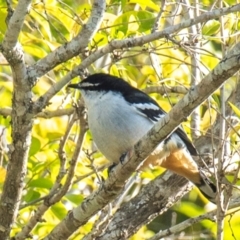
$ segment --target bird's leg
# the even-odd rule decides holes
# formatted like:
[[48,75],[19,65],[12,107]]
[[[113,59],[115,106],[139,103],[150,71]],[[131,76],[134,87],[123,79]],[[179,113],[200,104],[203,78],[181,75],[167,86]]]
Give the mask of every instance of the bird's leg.
[[129,160],[133,155],[134,150],[132,147],[131,149],[121,155],[119,160],[122,165],[124,165],[125,162],[129,161]]
[[[132,156],[133,154],[133,150],[134,152],[133,148],[129,150],[121,155],[119,160],[122,165],[124,165],[124,163],[128,161]],[[115,167],[116,167],[117,163],[113,163],[112,165],[108,167],[108,175],[112,172]]]
[[117,165],[117,163],[114,163],[108,167],[108,171],[107,172],[109,177],[110,174]]

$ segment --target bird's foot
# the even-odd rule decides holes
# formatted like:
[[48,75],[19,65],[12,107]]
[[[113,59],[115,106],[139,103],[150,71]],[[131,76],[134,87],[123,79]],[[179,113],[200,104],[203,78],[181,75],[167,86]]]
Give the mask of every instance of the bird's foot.
[[117,165],[118,164],[114,163],[108,167],[108,171],[107,172],[109,177],[110,174]]
[[119,162],[123,165],[125,162],[129,161],[129,160],[133,155],[133,151],[134,153],[133,149],[131,149],[125,153],[122,154],[119,160],[121,161]]

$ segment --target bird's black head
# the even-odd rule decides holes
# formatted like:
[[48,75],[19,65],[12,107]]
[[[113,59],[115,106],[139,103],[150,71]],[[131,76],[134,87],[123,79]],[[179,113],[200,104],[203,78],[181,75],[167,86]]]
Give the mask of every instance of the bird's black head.
[[87,78],[77,84],[72,84],[68,85],[68,87],[77,89],[85,91],[106,91],[106,92],[110,91],[117,92],[121,92],[123,93],[133,88],[133,87],[122,79],[108,74],[101,73],[97,73],[87,77]]

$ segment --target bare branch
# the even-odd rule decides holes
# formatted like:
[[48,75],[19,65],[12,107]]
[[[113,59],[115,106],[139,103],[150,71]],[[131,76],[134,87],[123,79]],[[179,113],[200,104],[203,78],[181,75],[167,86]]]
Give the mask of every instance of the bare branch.
[[156,18],[151,32],[154,33],[152,32],[157,32],[157,31],[159,28],[159,23],[162,16],[162,14],[165,10],[166,6],[166,2],[165,0],[161,0],[161,5],[160,10]]
[[[41,219],[43,215],[48,209],[51,206],[60,200],[66,193],[69,189],[73,182],[74,173],[79,155],[81,150],[84,137],[86,130],[86,123],[83,116],[83,111],[79,111],[80,119],[81,126],[80,131],[76,145],[76,150],[75,148],[74,154],[70,162],[70,167],[67,172],[66,180],[63,186],[61,187],[60,181],[62,180],[63,175],[62,171],[64,166],[59,168],[59,173],[57,177],[56,182],[50,191],[51,192],[47,195],[49,196],[44,197],[44,201],[37,209],[34,214],[30,219],[28,222],[28,224],[23,227],[22,231],[18,233],[15,237],[16,240],[22,240],[26,239],[29,235],[31,231]],[[62,164],[65,165],[65,163]],[[77,119],[72,119],[75,120]]]
[[38,118],[47,118],[47,119],[55,117],[68,116],[72,115],[74,112],[74,108],[70,108],[66,109],[60,109],[52,111],[45,110],[45,111],[41,112],[35,116]]
[[[183,86],[168,86],[164,85],[166,86],[156,86],[146,87],[148,88],[141,90],[144,92],[148,94],[153,93],[157,93],[163,95],[167,94],[165,93],[169,93],[186,94],[188,92],[188,88],[187,88]],[[0,108],[0,112],[1,114],[1,110]]]
[[[189,47],[187,52],[190,56],[191,60],[191,86],[196,86],[200,81],[201,80],[199,64],[200,62],[200,54],[199,54],[195,51],[193,52]],[[191,123],[190,121],[191,127],[191,133],[192,139],[193,141],[199,137],[200,135],[200,109],[198,106],[193,112],[191,116]],[[189,43],[191,47],[198,48],[200,47],[200,42],[198,41],[198,37],[200,34],[199,23],[188,28],[189,33],[190,36]],[[194,18],[198,16],[199,16],[199,5],[198,0],[195,0],[195,4],[196,8],[194,9],[190,9],[191,5],[189,1],[187,0],[182,1],[186,4],[185,8],[183,4],[183,8],[185,11],[185,18]]]
[[[190,226],[203,220],[208,219],[211,221],[216,221],[215,217],[216,215],[217,210],[214,210],[210,212],[199,216],[194,218],[191,218],[183,222],[168,229],[162,231],[158,233],[153,237],[152,237],[147,240],[158,240],[167,236],[171,236],[172,234],[176,234],[180,232]],[[240,207],[240,199],[235,199],[235,201],[231,204],[229,205],[229,209],[234,209],[232,208]]]
[[[169,172],[165,172],[164,175],[159,176],[159,177],[142,188],[138,195],[123,205],[121,207],[114,215],[110,223],[100,236],[96,240],[113,239],[126,239],[133,235],[143,225],[145,225],[171,207],[175,203],[179,200],[180,197],[190,190],[192,185],[188,184],[186,180],[180,177],[175,176]],[[176,231],[182,227],[188,227],[188,225],[180,225],[176,228],[170,229]],[[172,233],[167,230],[162,231],[168,235]],[[201,162],[199,162],[199,166],[202,166]],[[235,172],[236,168],[231,170]],[[202,161],[199,158],[198,161]],[[233,187],[231,184],[229,187]],[[191,218],[189,221],[191,222]]]
[[228,13],[240,11],[240,4],[237,4],[228,8],[218,9],[205,13],[198,17],[184,21],[179,24],[169,27],[168,27],[161,31],[150,34],[145,36],[132,38],[128,38],[123,40],[115,40],[106,46],[98,50],[82,61],[82,63],[71,71],[64,77],[59,81],[52,86],[48,91],[35,102],[33,110],[33,113],[37,113],[41,111],[48,103],[50,99],[75,77],[79,75],[83,70],[95,61],[100,58],[106,54],[111,52],[116,49],[127,48],[137,46],[141,46],[154,40],[162,38],[180,30],[191,26],[198,23],[204,22],[207,20],[213,19],[220,16],[228,14]]
[[121,239],[127,239],[131,236],[143,225],[148,223],[159,215],[160,215],[167,210],[172,206],[179,200],[190,190],[192,185],[185,179],[170,172],[166,172],[149,183],[141,189],[140,193],[134,198],[128,202],[122,205],[120,209],[114,214],[114,217],[107,228],[102,235],[96,238],[98,240],[105,240],[110,239],[114,240]]
[[[155,71],[156,77],[157,75],[159,79],[162,79],[162,70],[160,62],[160,60],[154,52],[150,51],[149,54],[149,58],[151,62],[151,64]],[[163,12],[164,12],[166,7],[166,3],[165,0],[162,0],[160,10],[155,20],[153,27],[151,31],[151,33],[157,32],[159,25],[160,20]],[[154,41],[153,43],[152,41],[149,45],[153,48],[155,45]]]
[[[8,28],[6,33],[2,44],[5,52],[8,51],[12,51],[16,46],[18,42],[19,32],[20,34],[25,17],[28,12],[30,8],[31,0],[20,0],[13,14],[10,18],[8,22]],[[3,54],[6,55],[6,54],[7,53]]]
[[[71,108],[67,109],[60,109],[52,111],[46,110],[37,114],[35,117],[36,118],[44,118],[49,119],[55,117],[60,117],[65,115],[69,116],[73,114],[74,112],[74,108]],[[0,108],[0,115],[4,116],[5,117],[11,116],[12,113],[12,109],[10,108]]]
[[12,109],[10,108],[0,108],[0,115],[1,115],[5,117],[7,117],[11,115],[12,113]]
[[[227,130],[226,121],[226,109],[225,84],[222,84],[224,85],[220,88],[221,102],[221,113],[222,117],[220,119],[219,124],[220,128],[219,135],[219,140],[220,138],[218,149],[218,160],[217,171],[215,171],[216,180],[217,184],[218,191],[217,200],[217,207],[218,205],[216,216],[217,214],[217,238],[218,240],[222,240],[224,235],[224,220],[225,214],[228,208],[229,201],[231,194],[226,198],[224,196],[223,177],[224,179],[224,164],[226,157],[228,154],[227,149],[229,145],[228,137],[226,134]],[[226,47],[224,29],[224,23],[223,16],[221,16],[219,20],[220,20],[220,30],[222,45],[221,43],[222,51],[222,56],[224,57],[226,53]],[[219,3],[219,7],[223,7],[223,2],[220,0]]]
[[[102,210],[99,219],[95,222],[91,232],[83,238],[83,240],[87,240],[94,239],[99,236],[103,236],[108,235],[106,231],[109,231],[109,227],[111,229],[113,228],[108,224],[112,225],[112,222],[117,218],[118,220],[120,219],[119,223],[122,224],[122,219],[128,219],[129,221],[125,221],[126,224],[124,224],[119,228],[120,225],[118,225],[117,231],[125,231],[126,229],[126,225],[129,226],[128,222],[131,221],[131,220],[135,218],[135,217],[137,206],[138,205],[134,203],[145,202],[147,203],[148,199],[149,201],[150,195],[145,193],[148,191],[144,191],[144,196],[140,193],[141,196],[138,195],[136,198],[143,200],[141,201],[137,201],[137,200],[133,202],[132,200],[127,203],[129,207],[124,207],[125,215],[123,213],[120,217],[115,217],[118,215],[119,211],[122,212],[121,210],[122,208],[116,213],[113,214],[119,207],[123,202],[130,189],[139,177],[139,173],[136,173],[128,179],[127,183],[126,183],[124,188],[120,195],[114,201],[104,208],[104,210],[108,209],[109,210],[108,214],[104,213]],[[145,219],[145,217],[141,214],[141,210],[142,209],[138,208],[140,214],[143,218],[140,219]],[[155,192],[158,190],[154,191],[154,187],[150,188]],[[158,186],[160,189],[160,184]],[[115,226],[118,224],[116,222]],[[139,225],[140,224],[136,225],[135,226],[135,227]],[[144,209],[146,210],[145,206]]]

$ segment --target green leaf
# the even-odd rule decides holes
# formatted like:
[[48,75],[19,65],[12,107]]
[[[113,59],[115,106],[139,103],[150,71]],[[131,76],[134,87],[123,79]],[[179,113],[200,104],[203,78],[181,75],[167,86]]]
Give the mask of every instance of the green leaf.
[[55,216],[60,220],[61,220],[66,216],[67,212],[66,208],[65,207],[62,203],[59,202],[57,203],[51,207],[51,209]]
[[[128,12],[123,14],[116,19],[114,23],[117,26],[114,28],[112,28],[111,33],[113,37],[121,36],[123,37],[130,34],[136,34],[139,30],[139,32],[143,32],[147,31],[151,29],[154,23],[155,19],[155,17],[153,13],[146,11],[130,11]],[[119,31],[123,33],[123,35],[119,35]]]
[[4,9],[0,9],[0,23],[1,21],[0,28],[0,41],[2,41],[2,37],[3,37],[5,32],[6,32],[7,27],[5,22],[6,16],[7,18],[7,13],[6,8]]
[[40,178],[38,179],[33,180],[29,183],[29,187],[34,187],[43,188],[50,189],[53,185],[52,181],[49,179],[44,178]]
[[66,194],[66,198],[70,201],[77,205],[79,205],[84,199],[84,197],[80,194],[68,194],[67,196]]
[[62,132],[58,132],[54,131],[55,132],[50,132],[46,134],[46,137],[52,140],[54,140],[52,139],[58,140],[63,136]]
[[140,22],[139,30],[140,32],[145,31],[152,29],[155,19],[155,18],[154,14],[147,11],[138,11],[136,16]]
[[202,30],[203,35],[207,35],[210,36],[214,34],[219,30],[220,26],[220,25],[219,21],[213,20],[211,20],[207,22],[204,26]]
[[31,148],[30,146],[29,156],[33,156],[34,155],[38,152],[39,152],[40,148],[41,148],[41,144],[40,140],[35,137],[32,137]]
[[123,10],[126,5],[127,3],[127,0],[121,0],[121,7]]
[[28,193],[24,196],[23,200],[27,202],[30,202],[39,198],[40,198],[41,194],[38,192],[32,189],[30,189],[26,192]]
[[196,204],[195,203],[185,202],[181,202],[181,205],[177,207],[178,212],[180,212],[185,215],[190,217],[194,217],[204,213],[204,209]]

